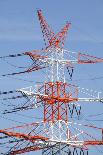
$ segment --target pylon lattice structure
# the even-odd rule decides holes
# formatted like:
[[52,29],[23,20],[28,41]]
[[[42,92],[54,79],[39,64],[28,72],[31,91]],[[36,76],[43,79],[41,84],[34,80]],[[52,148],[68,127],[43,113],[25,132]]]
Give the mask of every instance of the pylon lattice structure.
[[[56,35],[51,29],[47,23],[43,15],[41,10],[37,11],[44,39],[46,46],[46,48],[40,51],[34,51],[22,53],[25,55],[28,55],[36,64],[27,70],[21,73],[29,72],[45,68],[47,80],[43,84],[39,84],[36,88],[30,87],[16,90],[16,92],[20,92],[24,97],[29,98],[32,104],[27,105],[13,110],[26,109],[43,106],[44,110],[44,117],[42,122],[37,122],[29,124],[26,124],[22,126],[18,126],[10,128],[2,129],[0,131],[1,135],[0,140],[6,139],[4,143],[9,143],[10,147],[6,153],[6,155],[11,155],[20,154],[32,151],[42,150],[42,155],[88,155],[88,145],[103,145],[103,129],[93,126],[84,124],[80,124],[70,121],[69,120],[68,111],[69,109],[72,116],[74,108],[76,111],[77,115],[80,115],[80,110],[78,111],[76,106],[76,102],[103,102],[102,97],[101,99],[98,92],[96,97],[96,95],[90,95],[93,97],[85,98],[79,97],[80,88],[76,86],[66,82],[65,73],[65,69],[67,68],[69,72],[70,78],[72,78],[73,71],[74,67],[73,65],[77,63],[80,64],[94,63],[98,63],[103,62],[103,59],[92,56],[85,54],[80,53],[76,54],[66,50],[64,50],[64,45],[66,36],[71,24],[67,23]],[[88,133],[83,130],[82,125],[85,129],[88,128],[98,131],[101,135],[101,140],[96,139]],[[73,105],[73,109],[71,110],[69,105]],[[81,91],[83,93],[86,91],[82,88]]]

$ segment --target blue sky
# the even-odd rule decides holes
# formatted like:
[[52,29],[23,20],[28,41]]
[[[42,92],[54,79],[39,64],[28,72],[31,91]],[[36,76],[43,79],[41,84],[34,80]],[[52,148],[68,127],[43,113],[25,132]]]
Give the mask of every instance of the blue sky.
[[[85,51],[89,54],[100,57],[103,57],[103,0],[64,0],[25,0],[0,0],[0,55],[7,55],[15,53],[19,53],[35,49],[41,49],[45,46],[43,41],[39,23],[37,16],[37,9],[42,9],[45,16],[49,24],[55,32],[59,31],[64,25],[69,20],[72,24],[66,41],[65,48],[74,51]],[[81,78],[100,77],[103,75],[103,64],[99,64],[93,66],[87,65],[81,66],[76,66],[74,75],[73,79],[76,80]],[[0,83],[2,91],[8,90],[29,86],[29,83],[23,82],[17,80],[15,83],[15,80],[8,78],[1,78]],[[94,81],[88,80],[74,82],[82,87],[86,87],[93,88],[99,91],[103,91],[102,84],[103,79],[99,79]],[[14,70],[7,66],[7,65],[4,61],[0,61],[0,74],[9,72]],[[21,78],[31,79],[30,78],[34,79],[34,76],[29,76],[25,75]],[[3,119],[1,119],[1,123],[3,127]],[[35,74],[35,82],[37,77]],[[101,154],[99,151],[97,155]],[[96,155],[91,152],[91,154]],[[24,64],[25,66],[25,61]]]

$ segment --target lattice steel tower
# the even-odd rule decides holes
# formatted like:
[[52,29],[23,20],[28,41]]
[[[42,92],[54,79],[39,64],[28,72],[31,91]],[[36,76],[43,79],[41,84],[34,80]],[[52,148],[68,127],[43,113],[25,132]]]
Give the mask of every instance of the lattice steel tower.
[[[103,99],[98,96],[90,98],[79,98],[79,88],[76,86],[66,82],[66,76],[65,78],[66,68],[69,72],[70,78],[72,78],[73,71],[74,67],[73,64],[77,63],[81,64],[94,63],[103,62],[103,59],[98,58],[84,54],[80,53],[73,53],[64,49],[64,44],[67,33],[70,27],[71,23],[67,22],[60,32],[56,34],[51,30],[44,17],[41,10],[37,11],[46,47],[44,50],[36,51],[26,52],[22,54],[29,55],[32,60],[37,62],[36,65],[26,71],[27,72],[35,71],[36,70],[45,68],[46,72],[46,79],[44,83],[38,85],[35,90],[33,87],[18,89],[16,91],[21,93],[28,98],[32,97],[33,101],[31,105],[39,107],[41,104],[44,109],[44,117],[42,122],[38,122],[24,125],[25,126],[17,126],[12,128],[8,128],[0,131],[0,133],[9,137],[9,143],[11,138],[15,138],[16,140],[11,142],[12,147],[5,155],[11,155],[20,154],[31,151],[42,150],[42,155],[88,155],[88,151],[87,146],[90,145],[103,145],[103,139],[99,140],[95,139],[83,139],[82,135],[86,134],[88,136],[84,131],[76,127],[75,126],[76,133],[70,129],[77,124],[69,121],[68,110],[68,106],[72,103],[83,101],[84,102],[95,102],[95,101],[99,102],[103,101]],[[99,130],[103,133],[103,129],[87,125],[83,125],[86,127],[95,128]],[[72,54],[77,54],[77,58],[70,55]],[[80,111],[76,113],[79,115]],[[73,108],[77,110],[76,107]],[[75,104],[72,105],[75,106]]]

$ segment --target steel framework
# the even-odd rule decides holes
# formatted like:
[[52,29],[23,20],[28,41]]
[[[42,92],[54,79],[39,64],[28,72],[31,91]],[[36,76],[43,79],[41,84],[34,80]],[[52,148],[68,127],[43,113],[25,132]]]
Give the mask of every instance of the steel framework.
[[[52,31],[50,27],[47,23],[43,15],[41,10],[38,10],[37,12],[40,23],[41,28],[46,46],[46,48],[40,51],[32,51],[23,53],[24,55],[28,55],[34,61],[36,61],[36,64],[27,70],[19,73],[29,72],[45,68],[46,70],[46,81],[35,89],[33,87],[23,88],[15,91],[22,93],[25,97],[33,99],[32,105],[30,106],[35,106],[39,107],[39,104],[43,106],[44,110],[44,117],[42,122],[38,122],[30,124],[27,124],[23,126],[18,126],[11,128],[1,129],[0,131],[1,135],[0,139],[5,141],[3,142],[9,144],[11,147],[5,155],[11,155],[20,154],[31,151],[42,150],[42,155],[88,155],[88,150],[87,145],[103,145],[103,129],[97,127],[84,124],[79,124],[72,122],[70,122],[68,114],[68,108],[72,115],[73,111],[70,109],[70,105],[73,105],[73,109],[76,109],[76,102],[103,102],[103,98],[101,98],[97,92],[97,96],[93,96],[88,98],[79,97],[80,88],[76,86],[66,82],[65,73],[66,68],[70,71],[69,74],[71,79],[75,62],[76,63],[81,64],[94,63],[98,63],[103,62],[103,59],[92,56],[85,54],[79,53],[75,57],[76,53],[68,52],[69,56],[65,56],[66,50],[64,50],[64,45],[67,33],[70,27],[71,23],[67,22],[65,26],[61,30],[61,31],[56,34]],[[92,136],[84,131],[81,127],[82,125],[86,128],[94,129],[101,133],[101,140],[96,139]],[[80,113],[80,111],[77,111],[78,116]],[[84,88],[81,92],[85,92]],[[19,74],[18,72],[13,74]],[[24,109],[24,107],[21,108]]]

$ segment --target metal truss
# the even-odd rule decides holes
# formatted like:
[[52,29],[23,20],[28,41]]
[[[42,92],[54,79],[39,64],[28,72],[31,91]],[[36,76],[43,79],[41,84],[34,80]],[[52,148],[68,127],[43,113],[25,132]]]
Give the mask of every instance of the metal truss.
[[[39,54],[37,54],[37,51],[25,52],[24,54],[28,56],[33,60],[34,64],[30,68],[25,71],[19,73],[29,72],[35,71],[41,69],[46,68],[46,79],[44,83],[32,87],[22,88],[15,91],[20,92],[25,98],[29,99],[29,104],[24,107],[19,107],[19,109],[22,108],[22,110],[30,108],[38,108],[42,105],[44,112],[43,121],[41,122],[26,124],[23,126],[17,126],[12,128],[2,129],[0,131],[1,136],[0,139],[4,140],[4,145],[9,143],[10,147],[6,153],[6,155],[10,155],[21,154],[27,152],[33,151],[42,150],[42,155],[88,155],[87,145],[103,145],[103,129],[94,126],[83,124],[78,124],[74,122],[69,122],[68,112],[69,110],[72,117],[74,109],[79,117],[81,109],[77,110],[78,102],[103,102],[103,98],[100,96],[100,92],[90,94],[87,90],[81,89],[76,86],[66,82],[65,73],[65,69],[67,68],[71,79],[73,71],[73,65],[79,63],[77,64],[98,63],[103,62],[103,59],[92,56],[86,54],[78,53],[78,54],[65,50],[64,49],[64,45],[67,33],[69,29],[71,24],[67,22],[61,30],[56,34],[52,31],[50,27],[47,23],[43,15],[41,10],[37,11],[40,24],[46,46],[45,50],[38,51]],[[101,139],[95,139],[91,133],[85,132],[85,128],[89,128],[98,130],[101,134]],[[78,93],[88,95],[89,93],[89,97],[81,97]],[[70,105],[73,105],[72,109],[71,109]],[[14,75],[18,73],[13,73]]]

